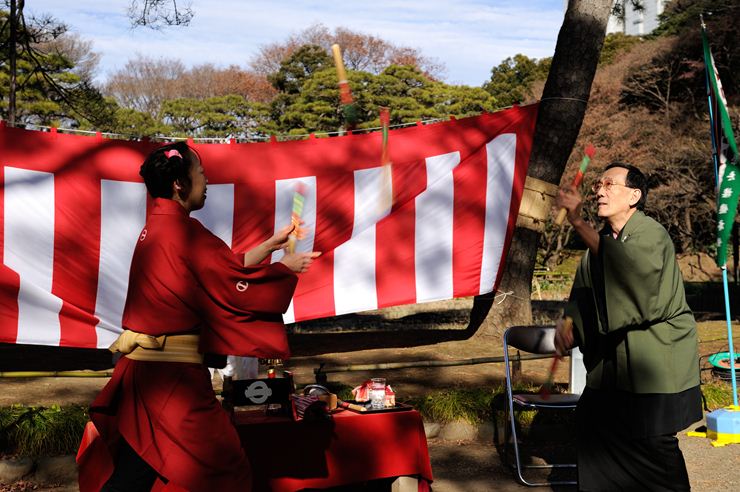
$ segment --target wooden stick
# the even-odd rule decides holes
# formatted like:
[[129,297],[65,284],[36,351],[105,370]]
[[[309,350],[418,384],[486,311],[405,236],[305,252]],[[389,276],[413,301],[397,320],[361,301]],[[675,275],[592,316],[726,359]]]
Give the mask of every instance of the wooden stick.
[[349,85],[346,72],[341,53],[340,48],[338,44],[333,44],[332,47],[333,56],[337,72],[339,91],[340,89],[340,101],[343,106],[347,106],[353,104],[353,97]]
[[[554,383],[554,379],[558,364],[563,357],[559,355],[556,355],[553,360],[550,369],[548,377],[546,381],[541,388],[539,392],[543,399],[548,399],[552,391],[552,388]],[[566,315],[563,319],[564,326],[572,331],[573,325],[573,319]]]
[[554,383],[554,376],[559,362],[561,357],[556,355],[553,359],[550,369],[548,377],[546,381],[541,388],[539,392],[543,399],[548,399],[551,393],[552,388]]
[[333,44],[332,47],[333,56],[337,72],[339,83],[347,83],[347,77],[341,53],[340,46],[337,44]]
[[[589,144],[585,150],[585,155],[582,160],[580,167],[573,181],[572,186],[577,187],[581,184],[585,171],[590,161],[595,154],[595,149],[593,145]],[[559,212],[555,220],[555,224],[559,226],[562,225],[567,214],[567,210],[563,207]]]
[[389,213],[393,206],[393,194],[391,161],[389,155],[389,144],[390,114],[390,109],[387,107],[381,107],[379,113],[379,117],[382,129],[381,163],[382,173],[382,182],[381,195],[378,202],[379,206],[379,214]]
[[367,410],[365,407],[340,400],[337,401],[337,406],[341,408],[354,410],[360,412],[366,412]]
[[351,89],[349,85],[345,68],[342,57],[340,48],[337,43],[332,46],[332,51],[337,73],[338,81],[338,85],[340,93],[340,100],[346,124],[346,130],[351,131],[357,126],[358,118],[358,110],[354,103]]
[[291,221],[294,228],[292,233],[290,234],[287,249],[288,253],[294,253],[298,234],[298,230],[301,224],[301,218],[303,211],[305,199],[305,185],[300,181],[296,186],[293,197],[293,201],[291,217]]

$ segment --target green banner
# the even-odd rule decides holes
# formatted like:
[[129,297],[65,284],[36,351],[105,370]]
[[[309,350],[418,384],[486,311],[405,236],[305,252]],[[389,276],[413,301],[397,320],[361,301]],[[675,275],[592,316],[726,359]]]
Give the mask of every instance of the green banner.
[[740,169],[738,165],[738,151],[722,87],[707,40],[706,31],[702,28],[702,35],[707,78],[707,84],[710,112],[710,120],[712,127],[712,141],[715,162],[718,170],[717,203],[717,254],[716,261],[719,267],[726,267],[728,246],[740,196]]

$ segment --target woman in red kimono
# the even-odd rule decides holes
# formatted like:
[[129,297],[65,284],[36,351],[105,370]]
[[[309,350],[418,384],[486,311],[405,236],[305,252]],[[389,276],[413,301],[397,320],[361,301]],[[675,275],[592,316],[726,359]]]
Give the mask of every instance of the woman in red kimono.
[[207,182],[198,154],[183,142],[159,147],[143,163],[140,173],[154,202],[135,249],[131,265],[128,292],[123,317],[123,333],[110,349],[124,354],[117,363],[112,378],[90,407],[90,417],[100,436],[95,445],[82,448],[78,456],[81,491],[121,491],[150,490],[158,476],[172,490],[222,492],[251,490],[250,468],[235,428],[215,397],[202,354],[213,353],[284,359],[290,354],[281,315],[288,307],[297,281],[296,274],[308,268],[318,253],[286,254],[280,262],[269,265],[255,265],[272,252],[285,246],[292,227],[286,228],[241,258],[188,213],[204,206]]

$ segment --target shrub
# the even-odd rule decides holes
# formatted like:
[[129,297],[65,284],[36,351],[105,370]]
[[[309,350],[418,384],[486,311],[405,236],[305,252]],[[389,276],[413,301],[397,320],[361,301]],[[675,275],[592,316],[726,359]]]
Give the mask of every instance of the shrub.
[[61,407],[57,405],[49,407],[28,407],[20,405],[0,408],[0,453],[34,457],[46,455],[74,454],[78,448],[85,424],[88,420],[87,408],[77,405]]

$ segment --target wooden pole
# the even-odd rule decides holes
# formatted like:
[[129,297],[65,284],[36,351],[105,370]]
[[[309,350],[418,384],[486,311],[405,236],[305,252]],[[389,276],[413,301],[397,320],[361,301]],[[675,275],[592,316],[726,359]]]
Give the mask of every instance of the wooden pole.
[[0,372],[0,378],[28,378],[51,377],[111,377],[114,370],[104,370],[102,371],[14,371]]

